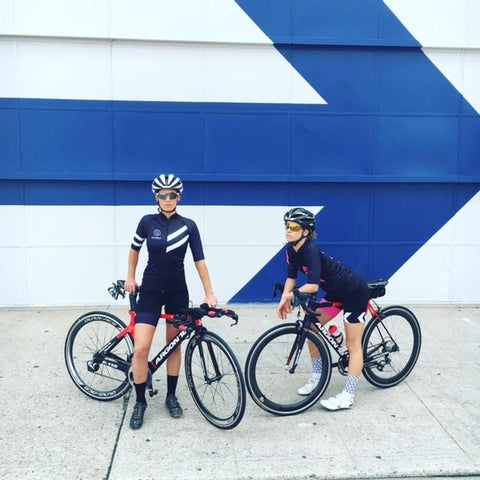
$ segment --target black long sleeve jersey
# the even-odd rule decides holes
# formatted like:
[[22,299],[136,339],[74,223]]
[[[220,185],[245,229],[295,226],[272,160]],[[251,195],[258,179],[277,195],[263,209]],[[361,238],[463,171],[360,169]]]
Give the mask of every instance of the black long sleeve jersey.
[[181,216],[177,213],[168,218],[162,213],[143,216],[139,223],[130,248],[139,251],[146,239],[148,252],[148,262],[143,275],[142,288],[146,290],[157,291],[174,291],[186,289],[184,266],[184,258],[189,244],[195,262],[204,259],[204,255],[199,232],[197,226],[193,220]]
[[287,263],[287,274],[288,278],[296,279],[299,270],[306,275],[308,283],[317,284],[326,292],[328,296],[336,300],[341,301],[358,288],[359,285],[364,281],[362,277],[354,271],[323,252],[319,248],[314,242],[310,240],[301,247],[298,252],[290,245],[286,249]]

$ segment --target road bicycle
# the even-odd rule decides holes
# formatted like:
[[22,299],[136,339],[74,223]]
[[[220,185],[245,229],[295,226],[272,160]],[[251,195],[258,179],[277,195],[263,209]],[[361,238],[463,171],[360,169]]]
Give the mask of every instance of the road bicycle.
[[[333,368],[337,367],[341,375],[347,375],[349,355],[346,347],[337,343],[326,327],[317,320],[318,309],[329,307],[342,308],[342,302],[317,302],[314,295],[299,292],[295,289],[292,307],[298,307],[297,322],[280,324],[270,329],[260,336],[252,346],[246,359],[245,372],[248,392],[258,406],[269,413],[283,416],[301,413],[316,403],[324,393],[330,381]],[[364,360],[363,375],[368,382],[377,387],[386,388],[396,385],[405,379],[415,366],[421,347],[421,331],[419,323],[413,312],[406,308],[398,305],[381,308],[373,299],[384,296],[388,280],[380,280],[369,283],[370,299],[366,314],[369,319],[364,332],[362,342]],[[311,353],[315,356],[322,356],[322,371],[320,381],[314,390],[308,395],[300,396],[296,390],[307,382],[312,373]],[[339,357],[337,363],[332,363],[331,350],[335,351]],[[283,285],[276,284],[274,292],[283,290]]]
[[[227,343],[219,336],[207,329],[202,322],[203,317],[212,318],[226,316],[233,319],[232,326],[238,324],[238,315],[232,310],[212,308],[203,303],[199,308],[184,308],[177,314],[163,314],[159,316],[179,329],[179,334],[155,356],[148,364],[147,388],[151,397],[159,392],[153,388],[152,376],[183,341],[189,339],[184,356],[185,373],[188,387],[194,401],[203,416],[212,424],[221,429],[232,429],[240,423],[245,412],[246,400],[245,380],[237,358]],[[109,312],[97,311],[86,313],[76,320],[67,334],[64,351],[67,370],[75,385],[86,395],[96,400],[109,401],[123,396],[133,385],[133,377],[131,364],[134,350],[134,338],[136,295],[130,295],[130,322],[128,326],[120,319]],[[108,289],[113,298],[125,297],[124,281],[119,280]]]

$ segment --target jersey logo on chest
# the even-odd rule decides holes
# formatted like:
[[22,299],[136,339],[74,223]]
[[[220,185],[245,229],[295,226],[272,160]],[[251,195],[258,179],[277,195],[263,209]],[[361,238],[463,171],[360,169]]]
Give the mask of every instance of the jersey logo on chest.
[[151,238],[155,240],[158,240],[162,238],[161,234],[161,230],[159,229],[155,229],[154,228],[153,233]]

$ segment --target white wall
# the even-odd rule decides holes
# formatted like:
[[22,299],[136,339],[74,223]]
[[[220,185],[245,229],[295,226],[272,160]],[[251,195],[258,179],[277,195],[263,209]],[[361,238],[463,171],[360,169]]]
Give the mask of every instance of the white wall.
[[436,303],[471,303],[475,304],[480,302],[480,287],[478,281],[480,269],[480,191],[449,221],[434,235],[390,278],[390,282],[385,302]]
[[[17,305],[57,305],[114,303],[106,290],[112,281],[126,278],[128,253],[138,222],[143,215],[157,212],[154,206],[130,206],[116,207],[84,206],[0,206],[0,224],[8,226],[0,232],[0,263],[2,270],[0,277],[0,306]],[[284,235],[283,223],[279,220],[289,207],[181,206],[179,213],[196,221],[204,246],[204,251],[217,297],[222,303],[228,301],[260,269],[282,248]],[[187,279],[192,300],[196,303],[203,301],[204,294],[189,251],[187,251],[186,263]],[[147,254],[145,245],[141,251],[136,281],[141,284],[141,278],[146,262]],[[317,214],[322,207],[308,207]],[[252,232],[262,232],[256,235],[252,238]]]

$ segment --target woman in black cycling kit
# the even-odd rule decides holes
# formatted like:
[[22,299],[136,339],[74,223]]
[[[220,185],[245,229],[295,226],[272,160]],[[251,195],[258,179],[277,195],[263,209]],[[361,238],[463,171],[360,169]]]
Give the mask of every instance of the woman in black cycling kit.
[[[329,302],[335,301],[342,302],[344,313],[343,317],[346,335],[346,345],[349,351],[349,360],[347,380],[343,391],[334,397],[321,401],[322,406],[330,410],[335,410],[352,407],[358,381],[363,367],[363,358],[361,342],[365,324],[365,315],[370,297],[367,283],[360,275],[327,255],[314,243],[315,231],[315,216],[309,211],[302,208],[293,208],[284,215],[287,243],[287,279],[282,297],[277,308],[277,315],[284,320],[290,311],[298,272],[299,270],[307,276],[307,283],[299,288],[300,293],[317,293],[320,286],[326,293],[325,300]],[[309,344],[312,363],[312,378],[298,390],[298,395],[308,395],[316,386],[321,376],[322,361],[313,345]],[[338,314],[341,310],[331,307],[320,310],[319,321],[324,324]]]
[[[133,294],[137,288],[135,277],[141,247],[146,240],[148,252],[148,262],[144,272],[136,311],[134,353],[132,365],[136,396],[136,402],[130,422],[131,428],[136,429],[142,427],[144,414],[147,405],[145,395],[148,367],[148,356],[162,306],[166,313],[177,313],[181,308],[188,307],[189,296],[184,274],[184,258],[189,244],[193,256],[194,262],[206,295],[204,302],[214,308],[218,302],[213,292],[207,267],[204,258],[202,245],[198,229],[194,221],[179,215],[176,210],[183,191],[181,179],[171,174],[167,175],[162,174],[152,182],[152,190],[159,207],[159,213],[144,216],[138,226],[131,247],[128,260],[128,274],[124,289]],[[181,347],[177,348],[167,360],[167,390],[166,405],[172,417],[179,418],[183,413],[175,394],[181,362]],[[172,324],[166,324],[166,339],[168,345],[178,332]]]

